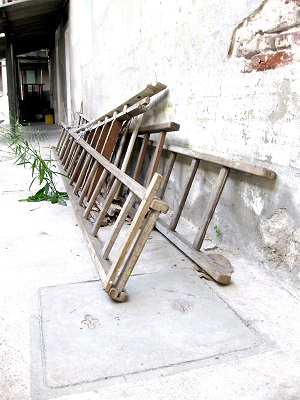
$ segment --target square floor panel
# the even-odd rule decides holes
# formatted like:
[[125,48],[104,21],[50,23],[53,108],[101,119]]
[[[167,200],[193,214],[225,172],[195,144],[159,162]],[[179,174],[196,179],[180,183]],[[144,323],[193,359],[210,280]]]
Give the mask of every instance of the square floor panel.
[[60,388],[81,383],[85,383],[179,365],[254,347],[261,344],[261,339],[243,323],[241,319],[203,282],[195,272],[184,269],[136,276],[131,277],[126,288],[129,294],[128,302],[120,303],[112,301],[102,289],[101,283],[97,281],[42,288],[40,292],[42,347],[45,385],[49,388]]

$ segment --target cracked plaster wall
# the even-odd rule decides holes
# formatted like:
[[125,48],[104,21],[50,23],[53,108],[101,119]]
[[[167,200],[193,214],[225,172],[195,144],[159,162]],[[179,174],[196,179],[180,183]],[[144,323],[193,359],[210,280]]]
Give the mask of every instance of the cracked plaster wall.
[[291,279],[296,286],[299,278],[300,248],[300,228],[296,229],[294,221],[291,217],[288,210],[285,208],[280,208],[270,218],[262,222],[260,226],[263,240],[263,244],[265,256],[268,262],[266,264],[269,268],[271,267],[276,269],[280,275],[285,274],[285,278]]
[[[291,252],[283,253],[278,230],[274,228],[275,239],[271,249],[278,257],[270,257],[269,240],[266,235],[267,226],[278,225],[273,216],[292,221],[293,231],[298,231],[300,224],[299,210],[300,204],[300,122],[300,65],[298,61],[299,47],[299,1],[283,0],[230,0],[226,2],[195,0],[165,2],[158,0],[104,0],[70,0],[68,31],[70,35],[70,74],[73,121],[82,101],[84,112],[92,118],[122,102],[147,84],[158,80],[168,85],[168,91],[159,97],[144,120],[144,124],[174,121],[181,124],[180,132],[168,134],[167,140],[179,145],[231,159],[251,162],[274,170],[277,174],[276,181],[271,181],[232,171],[208,233],[218,245],[261,262],[271,273],[299,286],[299,247],[294,245],[295,258],[290,256]],[[216,168],[205,163],[200,168],[183,216],[196,226],[199,220],[217,172]],[[172,205],[186,178],[188,167],[186,160],[182,159],[167,193],[167,199]],[[222,233],[220,237],[215,236],[213,225],[218,225]],[[287,56],[281,57],[280,52],[285,52]]]

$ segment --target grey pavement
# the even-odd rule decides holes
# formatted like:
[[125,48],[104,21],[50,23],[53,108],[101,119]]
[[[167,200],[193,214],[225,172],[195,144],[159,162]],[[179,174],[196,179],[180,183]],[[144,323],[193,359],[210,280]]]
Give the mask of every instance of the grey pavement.
[[[300,399],[300,344],[299,337],[300,317],[299,296],[294,290],[272,279],[261,266],[219,249],[231,262],[235,270],[231,285],[225,286],[201,279],[193,267],[193,263],[157,232],[153,231],[127,286],[129,297],[126,303],[114,303],[102,290],[98,275],[70,204],[66,207],[44,203],[17,202],[29,195],[30,171],[13,165],[14,157],[8,153],[5,142],[0,139],[0,169],[1,211],[0,246],[1,252],[0,275],[0,400],[55,399],[142,399],[242,399],[293,400]],[[36,124],[23,128],[30,140],[34,140],[36,128],[44,132],[40,137],[42,146],[57,143],[60,130],[56,125]]]

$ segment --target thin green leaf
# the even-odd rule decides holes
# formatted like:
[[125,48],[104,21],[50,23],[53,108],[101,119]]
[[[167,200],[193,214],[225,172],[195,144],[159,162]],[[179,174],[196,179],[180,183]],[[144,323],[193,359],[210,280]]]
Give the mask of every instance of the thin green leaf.
[[48,196],[50,187],[49,183],[46,183],[45,187],[44,185],[44,192],[46,196],[47,194]]
[[31,169],[32,169],[32,178],[34,175],[35,169],[37,161],[36,157],[33,161]]
[[52,204],[54,204],[58,203],[58,197],[56,196],[52,196],[51,199],[50,198]]
[[67,192],[62,192],[58,191],[56,192],[59,197],[62,197],[68,199],[68,195]]
[[61,198],[58,198],[58,204],[59,204],[63,206],[67,206],[67,205],[66,201]]
[[37,197],[41,198],[39,197],[44,197],[45,195],[45,187],[42,188],[36,192],[33,196]]
[[42,184],[44,180],[45,172],[45,170],[42,166],[39,171],[39,183]]

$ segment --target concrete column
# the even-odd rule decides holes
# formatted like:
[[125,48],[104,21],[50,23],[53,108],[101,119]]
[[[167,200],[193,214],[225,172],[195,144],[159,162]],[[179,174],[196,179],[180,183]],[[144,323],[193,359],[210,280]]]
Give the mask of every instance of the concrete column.
[[16,63],[14,53],[14,49],[11,36],[8,30],[6,33],[6,57],[7,79],[8,102],[9,104],[9,117],[11,129],[15,130],[16,125],[18,116],[18,104],[17,106],[18,100],[17,92],[16,71]]

